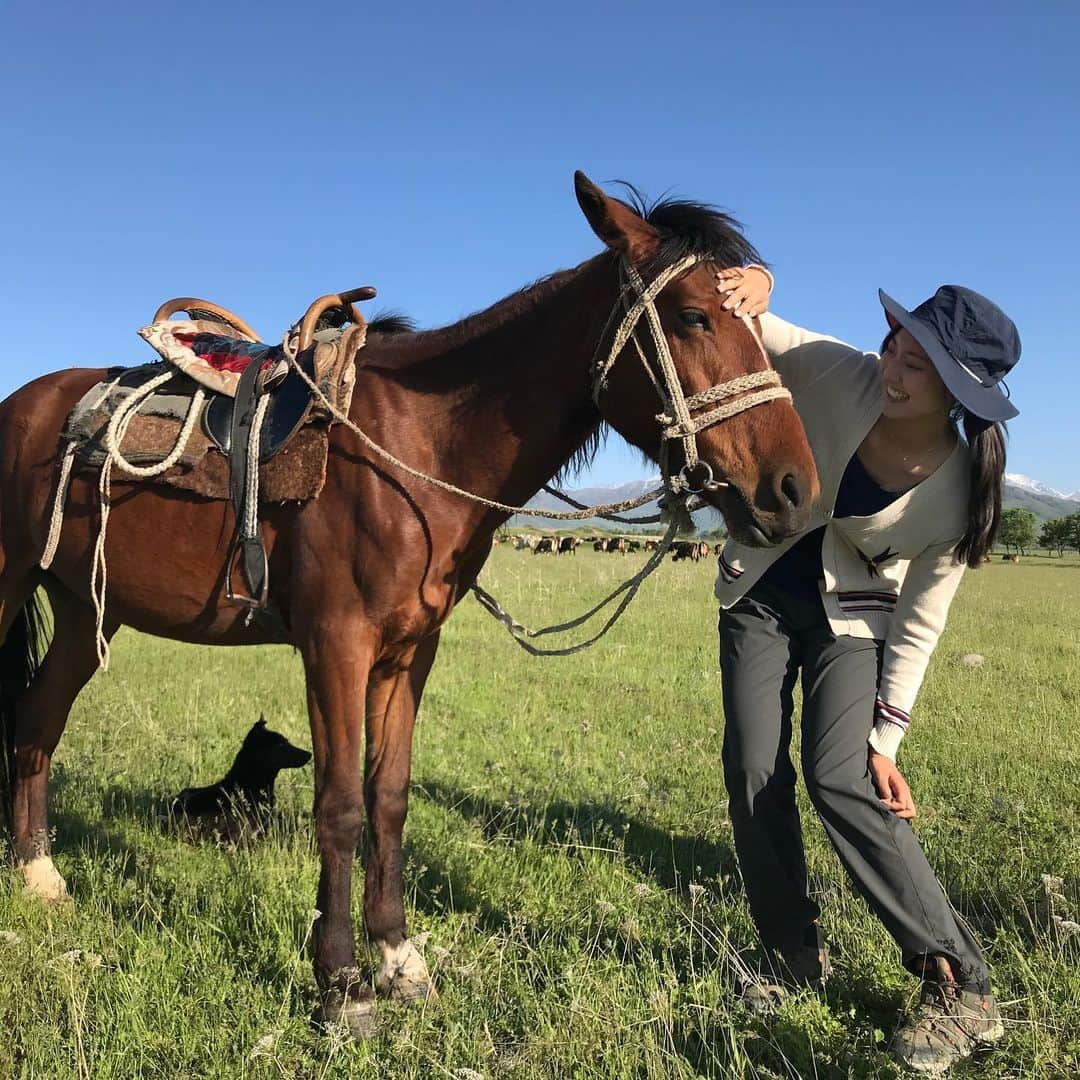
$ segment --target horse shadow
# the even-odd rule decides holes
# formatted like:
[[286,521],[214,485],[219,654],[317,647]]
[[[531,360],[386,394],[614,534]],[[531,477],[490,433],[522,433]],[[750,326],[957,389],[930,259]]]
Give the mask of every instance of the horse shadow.
[[[732,876],[736,868],[735,854],[727,844],[711,842],[699,836],[672,834],[603,803],[553,801],[538,805],[498,802],[434,779],[413,786],[412,795],[474,823],[488,840],[532,843],[561,850],[608,850],[662,888],[690,901],[694,882]],[[482,933],[512,933],[530,947],[538,948],[564,927],[533,918],[525,922],[504,908],[491,905],[467,874],[441,864],[419,839],[406,841],[406,858],[416,869],[411,880],[416,910],[439,918],[449,912],[471,914]],[[670,960],[680,967],[687,967],[692,959],[689,934],[684,941],[646,941],[624,936],[614,925],[590,936],[592,949],[602,949],[617,942],[623,962]]]
[[612,836],[620,838],[620,853],[626,861],[665,889],[683,895],[699,878],[716,879],[733,875],[738,870],[734,850],[726,843],[708,840],[700,836],[675,834],[658,828],[607,804],[590,802],[576,803],[558,800],[539,805],[497,802],[434,779],[415,784],[413,794],[477,823],[486,839],[528,840],[555,847],[579,845],[599,847],[610,843]]

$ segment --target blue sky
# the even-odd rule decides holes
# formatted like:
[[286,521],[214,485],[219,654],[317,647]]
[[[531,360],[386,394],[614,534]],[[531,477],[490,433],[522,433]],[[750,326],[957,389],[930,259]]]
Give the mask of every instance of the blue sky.
[[[652,196],[667,193],[719,204],[738,216],[778,276],[773,310],[792,320],[871,348],[883,336],[877,286],[912,307],[945,281],[968,285],[994,298],[1020,325],[1025,357],[1009,383],[1022,415],[1013,423],[1009,467],[1068,491],[1080,488],[1080,423],[1077,419],[1080,219],[1080,8],[1071,1],[891,5],[768,3],[733,12],[726,4],[550,3],[511,12],[505,4],[403,5],[372,11],[346,5],[218,4],[131,4],[9,3],[0,10],[1,266],[1,397],[36,374],[66,366],[146,362],[152,355],[134,334],[163,298],[200,294],[234,308],[273,340],[316,294],[370,282],[380,287],[380,304],[409,312],[427,327],[453,321],[560,267],[574,265],[599,249],[572,196],[572,170],[582,168],[598,183],[627,178]],[[589,479],[609,483],[644,475],[640,460],[611,440]]]

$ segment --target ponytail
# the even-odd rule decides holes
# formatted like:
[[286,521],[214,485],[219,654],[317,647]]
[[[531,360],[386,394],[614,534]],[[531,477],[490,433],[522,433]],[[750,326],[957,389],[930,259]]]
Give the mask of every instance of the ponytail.
[[955,558],[973,568],[978,567],[990,552],[1000,524],[1003,480],[1006,460],[1005,429],[1003,424],[982,419],[958,406],[963,426],[964,436],[970,450],[971,466],[967,529],[954,550]]

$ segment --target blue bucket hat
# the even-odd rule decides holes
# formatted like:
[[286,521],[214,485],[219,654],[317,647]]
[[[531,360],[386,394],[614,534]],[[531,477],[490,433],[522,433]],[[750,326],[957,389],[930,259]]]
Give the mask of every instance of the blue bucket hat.
[[987,421],[1004,421],[1017,416],[1018,412],[1001,388],[1003,379],[1020,358],[1021,344],[1016,326],[994,303],[969,288],[945,284],[933,296],[909,312],[879,288],[879,298],[891,326],[906,329],[929,356],[949,392],[966,410]]

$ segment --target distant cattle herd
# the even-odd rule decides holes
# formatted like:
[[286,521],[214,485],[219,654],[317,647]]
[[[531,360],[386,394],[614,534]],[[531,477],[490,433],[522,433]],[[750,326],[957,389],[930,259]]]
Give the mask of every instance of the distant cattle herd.
[[[594,552],[627,554],[638,552],[652,553],[656,551],[660,543],[659,539],[618,536],[594,536],[582,537],[567,535],[498,534],[495,543],[512,545],[515,550],[530,551],[535,555],[546,554],[558,555],[575,554],[578,547],[582,545],[590,546]],[[720,542],[712,546],[704,541],[675,541],[670,548],[672,561],[688,560],[696,562],[713,554],[718,556],[723,546]]]
[[[500,533],[495,536],[496,544],[510,544],[515,550],[530,551],[534,554],[575,555],[579,546],[591,547],[594,552],[628,554],[638,552],[652,553],[656,551],[660,542],[657,538],[614,536],[596,536],[516,534]],[[712,555],[719,556],[723,547],[722,543],[711,544],[705,541],[693,540],[681,540],[671,543],[670,552],[672,561],[686,561],[697,562]],[[1020,563],[1020,555],[1006,553],[1000,556],[1002,561]],[[984,561],[991,561],[988,554]]]

